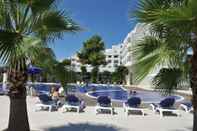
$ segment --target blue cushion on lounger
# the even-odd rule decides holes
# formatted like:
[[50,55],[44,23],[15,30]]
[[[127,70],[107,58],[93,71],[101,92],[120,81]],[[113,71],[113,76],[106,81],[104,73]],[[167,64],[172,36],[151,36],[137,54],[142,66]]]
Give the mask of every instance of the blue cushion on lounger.
[[132,97],[128,99],[126,103],[126,105],[127,103],[129,107],[138,107],[141,103],[141,99],[138,97]]
[[180,103],[182,104],[188,107],[188,108],[192,108],[192,103],[190,102],[182,102],[184,103]]
[[41,94],[38,96],[41,102],[45,103],[51,101],[52,101],[51,97],[45,94]]
[[175,98],[171,97],[169,97],[165,98],[165,99],[161,101],[159,105],[163,108],[168,108],[173,106],[175,102]]
[[74,105],[79,105],[77,104],[81,102],[80,101],[79,98],[74,95],[68,95],[65,100],[67,100],[65,101],[69,103],[67,104]]
[[111,104],[111,99],[107,96],[99,96],[97,100],[97,102],[98,102],[100,106],[107,107],[109,107]]

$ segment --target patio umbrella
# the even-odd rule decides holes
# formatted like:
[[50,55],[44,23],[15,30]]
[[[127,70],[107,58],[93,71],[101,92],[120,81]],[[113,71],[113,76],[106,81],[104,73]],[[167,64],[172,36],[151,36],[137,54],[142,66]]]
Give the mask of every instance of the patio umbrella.
[[38,67],[34,66],[29,66],[28,70],[28,74],[32,74],[32,75],[41,73],[42,71],[42,69]]

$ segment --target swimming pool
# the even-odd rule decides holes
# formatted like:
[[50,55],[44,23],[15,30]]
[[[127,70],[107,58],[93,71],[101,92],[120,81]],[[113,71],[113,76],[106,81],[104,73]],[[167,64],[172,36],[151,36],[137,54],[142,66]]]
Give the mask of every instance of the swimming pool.
[[[45,83],[39,82],[39,83],[37,82],[35,83],[27,83],[27,87],[29,87],[33,88],[36,92],[36,93],[41,94],[45,94],[49,95],[52,87],[59,88],[61,87],[61,84],[59,83]],[[79,92],[79,86],[73,85],[67,85],[68,87],[68,92],[71,93]]]
[[[124,102],[130,97],[134,96],[139,97],[141,98],[143,103],[158,103],[165,98],[169,96],[164,96],[159,93],[160,92],[153,91],[137,90],[135,94],[130,95],[128,91],[123,88],[119,86],[94,86],[92,91],[91,92],[91,87],[85,87],[89,89],[90,90],[86,92],[86,95],[92,98],[97,98],[99,96],[109,96],[112,100],[113,101]],[[171,97],[175,98],[176,102],[181,101],[184,99],[182,96],[178,95],[172,95],[169,97]]]
[[[91,84],[87,86],[84,86],[70,85],[68,92],[75,93],[83,93],[87,95],[88,97],[96,99],[99,96],[109,96],[112,100],[113,101],[124,102],[130,97],[134,96],[139,97],[141,98],[143,103],[158,103],[167,96],[162,96],[159,92],[151,91],[137,90],[135,95],[129,95],[129,92],[122,87],[121,86],[107,85],[99,85]],[[45,94],[49,94],[50,90],[52,86],[60,87],[60,84],[54,83],[53,84],[47,83],[36,83],[38,84],[33,83],[31,84],[27,84],[33,87],[38,93]],[[174,97],[177,102],[182,100],[184,99],[182,96],[178,95],[173,95],[170,97]]]
[[50,93],[51,87],[53,87],[60,88],[60,84],[58,83],[43,83],[39,82],[41,83],[27,83],[27,87],[31,87],[39,94],[45,94],[49,95]]

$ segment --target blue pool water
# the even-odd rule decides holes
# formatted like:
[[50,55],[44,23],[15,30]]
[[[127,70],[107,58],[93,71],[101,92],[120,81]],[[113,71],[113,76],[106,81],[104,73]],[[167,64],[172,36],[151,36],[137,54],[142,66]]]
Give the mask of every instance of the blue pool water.
[[[128,92],[119,86],[90,86],[88,87],[80,87],[84,89],[83,90],[81,89],[79,90],[84,92],[85,89],[86,93],[89,97],[96,98],[99,96],[109,96],[112,100],[113,101],[125,102],[128,98],[133,96],[140,97],[142,99],[143,103],[158,103],[165,98],[170,96],[164,96],[159,93],[160,92],[152,91],[143,91],[139,90],[135,91],[138,93],[130,95]],[[171,95],[171,97],[174,97],[176,101],[180,101],[183,100],[183,97],[178,95]]]
[[[61,87],[60,83],[40,83],[34,84],[36,83],[32,83],[30,84],[26,84],[30,87],[34,87],[32,88],[36,90],[35,91],[39,94],[45,94],[49,95],[52,87],[59,88]],[[78,89],[81,89],[77,86],[72,85],[68,85],[68,92],[72,93],[79,92],[81,91]]]
[[56,85],[56,83],[52,84],[46,83],[41,83],[35,84],[37,83],[33,83],[31,84],[26,84],[30,87],[34,87],[32,88],[35,89],[37,93],[42,94],[49,94],[52,86],[53,87],[59,88],[60,86],[61,85],[57,83]]
[[87,86],[80,87],[79,86],[78,91],[82,93],[86,93],[92,91],[104,91],[102,90],[106,91],[110,91],[114,90],[119,91],[123,91],[123,89],[122,88],[118,86],[114,86],[100,85],[89,85]]

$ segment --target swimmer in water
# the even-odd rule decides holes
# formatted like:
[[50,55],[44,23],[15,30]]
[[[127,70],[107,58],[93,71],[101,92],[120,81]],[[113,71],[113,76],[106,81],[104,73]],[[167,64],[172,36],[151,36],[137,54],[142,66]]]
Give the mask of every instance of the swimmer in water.
[[129,95],[136,95],[137,93],[137,91],[133,90],[135,91],[131,90],[129,91]]
[[133,91],[133,95],[136,95],[138,93],[135,91]]

